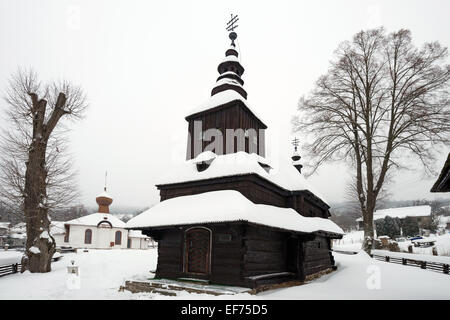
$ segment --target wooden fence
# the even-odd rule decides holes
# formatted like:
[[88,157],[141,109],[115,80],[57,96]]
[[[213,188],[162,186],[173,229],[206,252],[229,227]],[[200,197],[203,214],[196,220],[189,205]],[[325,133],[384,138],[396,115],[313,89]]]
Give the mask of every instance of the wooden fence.
[[20,263],[17,263],[8,265],[0,266],[0,277],[6,275],[16,273],[20,271],[21,265]]
[[[15,273],[20,272],[21,266],[21,264],[19,263],[16,263],[12,264],[4,265],[0,266],[0,277],[10,274],[14,274]],[[52,262],[60,260],[62,257],[61,255],[53,258],[52,257]]]
[[419,267],[422,269],[428,269],[432,271],[438,272],[442,272],[445,274],[449,274],[449,264],[440,263],[421,260],[412,259],[410,258],[406,258],[392,257],[388,255],[375,254],[371,254],[371,257],[378,260],[405,265]]

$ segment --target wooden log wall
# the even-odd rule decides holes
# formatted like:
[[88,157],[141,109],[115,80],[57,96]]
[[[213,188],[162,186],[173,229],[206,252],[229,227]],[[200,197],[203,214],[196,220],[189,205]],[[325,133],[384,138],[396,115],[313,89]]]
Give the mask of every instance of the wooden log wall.
[[191,277],[202,279],[208,279],[215,283],[232,284],[237,285],[241,284],[243,255],[242,236],[243,227],[239,225],[200,225],[211,229],[212,233],[211,268],[210,274],[204,275],[191,275],[184,272],[184,252],[185,248],[184,241],[185,230],[193,226],[187,226],[180,228],[167,229],[161,235],[158,245],[158,257],[156,277],[167,278],[174,278]]
[[212,227],[213,233],[213,250],[212,255],[210,280],[215,283],[241,285],[242,279],[242,270],[244,249],[242,243],[243,226],[238,224],[234,224],[232,225],[220,225]]
[[252,226],[248,226],[243,239],[245,243],[244,264],[243,276],[246,277],[264,274],[283,272],[287,271],[286,242],[286,234],[266,228]]
[[161,233],[160,238],[158,242],[158,256],[156,277],[161,278],[176,278],[182,276],[183,260],[183,253],[182,248],[184,247],[182,241],[182,233],[177,229],[168,229]]
[[235,190],[240,192],[251,201],[257,204],[264,204],[287,208],[292,208],[304,216],[309,217],[317,217],[328,218],[328,207],[324,204],[314,199],[305,191],[296,191],[294,195],[287,191],[254,174],[247,174],[249,175],[225,177],[167,185],[158,185],[160,191],[161,201],[177,197],[198,194],[211,191],[228,190]]
[[[265,130],[267,127],[260,121],[239,101],[234,101],[228,106],[224,106],[211,110],[187,118],[188,123],[188,131],[191,138],[188,146],[187,155],[188,160],[196,157],[199,152],[195,153],[194,146],[195,141],[201,138],[194,135],[194,121],[202,121],[202,131],[210,129],[218,129],[221,131],[223,140],[223,153],[230,153],[241,151],[245,151],[249,152],[249,148],[248,143],[244,150],[238,150],[236,138],[234,144],[234,150],[230,150],[227,152],[226,129],[240,129],[244,130],[251,129],[255,129],[257,133],[257,143],[254,147],[257,151],[256,153],[262,156],[265,156],[264,143],[264,135],[260,138],[258,133],[260,129]],[[201,153],[212,141],[204,141],[202,136],[202,148]]]
[[334,260],[332,256],[330,244],[330,239],[320,236],[316,236],[315,240],[305,242],[303,245],[304,267],[305,276],[330,268],[334,264]]
[[203,193],[211,191],[228,190],[235,190],[240,192],[254,203],[272,205],[282,207],[286,207],[286,198],[281,194],[268,187],[263,186],[255,177],[244,178],[242,177],[223,177],[225,178],[212,179],[205,181],[192,182],[192,183],[179,184],[178,187],[172,187],[165,185],[159,187],[160,191],[161,201],[176,197]]

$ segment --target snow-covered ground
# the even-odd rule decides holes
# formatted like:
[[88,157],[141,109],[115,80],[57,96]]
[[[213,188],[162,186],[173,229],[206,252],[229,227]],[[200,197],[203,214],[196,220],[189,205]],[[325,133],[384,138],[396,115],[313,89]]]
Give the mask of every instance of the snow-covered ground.
[[338,239],[333,241],[333,249],[337,250],[350,251],[354,251],[356,252],[360,250],[362,246],[362,243],[364,239],[364,231],[354,231],[348,233],[344,235],[342,239]]
[[[333,241],[333,250],[356,251],[360,251],[364,237],[364,231],[354,231],[343,235],[345,236],[341,239]],[[450,233],[448,233],[443,235],[437,236],[424,237],[424,240],[431,240],[436,241],[435,244],[439,256],[450,256]],[[405,241],[401,242],[397,242],[401,251],[408,252],[408,246],[413,245],[413,253],[421,254],[425,254],[432,255],[432,247],[425,248],[419,247],[415,247],[411,241]]]
[[[424,238],[424,240],[431,240],[436,241],[435,246],[437,250],[439,256],[450,256],[450,233],[439,236],[432,236]],[[415,248],[413,244],[413,253],[421,254],[432,255],[432,247],[425,248],[421,247],[416,247]],[[412,244],[411,241],[406,241],[402,242],[398,242],[399,246],[402,251],[408,251],[408,246]]]
[[[333,299],[450,299],[450,276],[426,270],[374,260],[362,252],[356,255],[349,255],[334,253],[337,264],[338,270],[301,286],[273,290],[254,295],[246,293],[216,297],[211,295],[179,292],[177,297],[169,297],[157,294],[121,292],[117,291],[125,280],[130,278],[144,279],[153,277],[149,271],[156,269],[157,255],[157,249],[148,250],[92,250],[85,252],[65,254],[63,259],[52,264],[53,271],[45,274],[33,274],[29,273],[8,275],[0,278],[0,299]],[[70,264],[70,260],[75,260],[80,267],[81,284],[80,289],[69,289],[66,284],[68,275],[66,266]]]
[[[52,272],[41,274],[33,274],[29,272],[8,275],[0,278],[0,299],[123,299],[128,297],[117,292],[125,280],[137,274],[146,274],[151,275],[149,271],[156,268],[157,254],[157,249],[143,250],[128,250],[89,250],[89,252],[69,253],[63,255],[63,259],[52,263]],[[68,278],[67,267],[70,263],[73,259],[80,269],[81,284],[80,289],[68,289],[66,282]]]
[[23,255],[23,252],[19,251],[11,250],[6,251],[2,250],[0,252],[0,266],[12,264],[20,263],[21,259]]

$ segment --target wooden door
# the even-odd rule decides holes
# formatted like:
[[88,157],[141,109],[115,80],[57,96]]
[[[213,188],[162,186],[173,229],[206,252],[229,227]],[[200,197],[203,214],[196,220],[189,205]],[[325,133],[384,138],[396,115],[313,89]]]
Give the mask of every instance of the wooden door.
[[210,270],[211,232],[210,230],[203,228],[193,228],[186,231],[185,246],[186,251],[185,254],[185,258],[186,272],[194,274],[208,274]]

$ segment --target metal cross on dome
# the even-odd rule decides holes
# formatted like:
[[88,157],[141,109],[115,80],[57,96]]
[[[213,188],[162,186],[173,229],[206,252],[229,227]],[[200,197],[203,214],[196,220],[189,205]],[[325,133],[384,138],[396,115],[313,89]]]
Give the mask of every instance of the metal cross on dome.
[[295,147],[295,151],[297,151],[297,148],[299,144],[300,140],[295,137],[292,141],[292,145]]
[[235,15],[231,14],[231,18],[229,22],[227,23],[226,30],[229,31],[234,32],[234,29],[238,27],[238,25],[235,25],[239,19],[238,15]]

